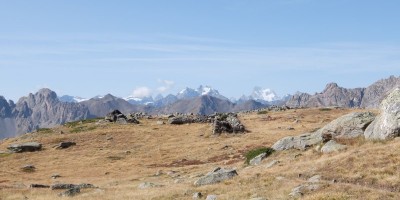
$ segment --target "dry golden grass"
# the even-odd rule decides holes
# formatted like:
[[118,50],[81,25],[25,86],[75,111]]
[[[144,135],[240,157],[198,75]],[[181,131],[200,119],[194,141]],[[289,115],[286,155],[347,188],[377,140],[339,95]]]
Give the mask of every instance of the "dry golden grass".
[[[123,125],[109,124],[105,125],[85,124],[83,131],[71,134],[72,127],[58,127],[51,132],[28,134],[18,138],[3,140],[0,144],[0,150],[5,150],[9,144],[30,141],[38,141],[44,145],[44,151],[7,155],[0,155],[0,199],[23,199],[23,198],[43,200],[61,198],[56,195],[61,192],[48,189],[29,189],[28,186],[33,183],[43,184],[62,183],[91,183],[100,188],[83,190],[75,199],[191,199],[194,192],[218,195],[218,199],[249,199],[256,196],[272,199],[290,199],[288,195],[292,189],[316,174],[321,174],[324,186],[317,191],[305,195],[303,199],[400,199],[400,141],[376,142],[368,142],[361,139],[346,142],[350,147],[344,152],[329,154],[321,154],[312,149],[305,151],[292,150],[274,153],[259,166],[245,166],[243,156],[248,150],[263,146],[270,146],[283,136],[303,134],[321,127],[340,116],[358,110],[342,109],[335,109],[328,111],[322,111],[318,109],[300,109],[281,112],[270,112],[266,114],[241,114],[240,119],[249,131],[247,134],[212,136],[210,124],[170,125],[155,125],[158,119],[142,120],[140,125]],[[196,187],[192,184],[200,176],[218,166],[237,169],[239,176],[221,183],[207,186]],[[67,149],[59,150],[51,148],[61,141],[75,141],[77,145]],[[165,186],[160,188],[140,189],[136,187],[143,182],[152,182]],[[32,173],[23,172],[19,169],[26,164],[36,165],[36,171]],[[280,164],[268,169],[264,165],[273,160],[279,160]],[[59,173],[62,178],[52,179],[51,174]],[[162,171],[161,175],[155,176],[158,171]],[[334,178],[338,183],[331,183]],[[295,130],[287,130],[291,126]],[[65,134],[58,134],[61,130]]]

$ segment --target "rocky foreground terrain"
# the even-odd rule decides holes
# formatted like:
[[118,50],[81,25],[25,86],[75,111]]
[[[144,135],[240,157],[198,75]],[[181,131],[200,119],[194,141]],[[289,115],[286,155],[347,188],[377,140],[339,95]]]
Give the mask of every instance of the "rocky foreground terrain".
[[76,199],[255,199],[400,199],[400,139],[400,88],[385,97],[378,110],[352,109],[339,108],[273,109],[235,114],[224,114],[201,117],[193,115],[165,116],[150,116],[138,114],[123,114],[116,111],[101,119],[86,120],[73,122],[51,129],[43,129],[15,138],[5,139],[0,142],[0,199],[55,199],[71,196]]

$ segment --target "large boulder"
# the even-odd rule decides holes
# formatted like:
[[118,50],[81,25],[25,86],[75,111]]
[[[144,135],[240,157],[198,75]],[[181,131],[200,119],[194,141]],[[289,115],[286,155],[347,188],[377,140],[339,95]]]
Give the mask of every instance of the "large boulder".
[[276,142],[272,147],[275,150],[281,151],[279,150],[295,149],[304,150],[314,145],[324,142],[326,142],[334,138],[340,138],[345,139],[354,138],[362,135],[367,126],[375,119],[375,115],[370,112],[355,112],[340,117],[334,120],[322,128],[312,133],[307,133],[297,136],[291,136],[285,137]]
[[360,136],[362,136],[364,132],[367,127],[375,118],[375,114],[368,112],[356,112],[347,114],[336,119],[331,122],[322,128],[317,131],[322,134],[323,138],[329,139],[334,138],[341,138],[345,139],[354,138]]
[[382,140],[391,139],[400,136],[400,88],[395,88],[381,103],[380,110],[380,114],[376,118],[367,128],[364,133],[365,139],[378,139]]
[[119,110],[115,110],[109,113],[105,116],[105,120],[111,122],[117,122],[119,118],[120,119],[125,119],[126,121],[127,117],[126,116],[122,114]]
[[42,146],[43,145],[37,142],[26,142],[28,143],[18,144],[13,144],[8,147],[8,151],[9,150],[12,152],[17,153],[28,152],[32,152],[41,150]]
[[333,140],[331,140],[325,144],[321,149],[322,154],[323,153],[327,153],[338,152],[342,150],[345,150],[347,148],[346,145],[344,145],[340,144]]
[[308,133],[297,136],[291,136],[285,137],[277,141],[272,147],[273,150],[279,151],[291,149],[295,149],[304,150],[307,148],[320,143],[323,141],[322,135],[319,131],[312,133]]
[[169,125],[170,124],[174,124],[178,125],[192,123],[195,121],[190,117],[188,116],[176,116],[178,117],[173,117],[168,120]]
[[194,185],[197,186],[213,184],[221,182],[225,180],[230,179],[238,175],[236,171],[237,170],[231,170],[223,169],[219,167],[217,167],[217,168],[210,172],[206,175],[195,181]]

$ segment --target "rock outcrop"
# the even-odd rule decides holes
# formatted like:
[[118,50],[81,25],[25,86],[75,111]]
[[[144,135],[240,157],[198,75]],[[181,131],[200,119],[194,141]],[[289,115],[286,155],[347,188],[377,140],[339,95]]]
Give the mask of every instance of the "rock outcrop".
[[285,137],[276,142],[272,147],[273,149],[278,151],[290,149],[297,149],[304,150],[312,146],[323,142],[327,142],[332,139],[342,138],[345,139],[354,138],[362,135],[369,124],[374,120],[375,116],[373,113],[367,112],[355,112],[340,117],[334,120],[322,128],[312,133],[307,133],[297,136],[293,136]]
[[29,143],[17,144],[13,144],[8,147],[8,150],[12,151],[10,152],[18,153],[29,152],[40,151],[42,148],[42,144],[37,142],[27,142]]
[[236,171],[237,170],[231,170],[223,169],[219,167],[217,167],[217,168],[210,172],[206,175],[197,180],[194,184],[196,186],[206,185],[218,183],[232,178],[238,175]]
[[365,131],[364,135],[366,139],[378,139],[382,140],[391,139],[395,137],[400,137],[400,88],[396,88],[383,100],[381,104],[380,113],[374,121],[369,125]]
[[213,132],[213,134],[230,133],[241,133],[245,132],[245,128],[243,124],[242,125],[240,121],[237,117],[237,114],[232,113],[228,113],[226,114],[220,114],[214,117]]

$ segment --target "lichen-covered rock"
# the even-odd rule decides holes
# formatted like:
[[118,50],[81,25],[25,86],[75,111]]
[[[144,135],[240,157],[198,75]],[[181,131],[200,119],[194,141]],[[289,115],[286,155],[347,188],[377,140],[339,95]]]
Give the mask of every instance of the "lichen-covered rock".
[[243,124],[242,125],[239,119],[238,119],[236,114],[232,113],[228,113],[226,114],[220,114],[214,117],[213,132],[213,134],[230,133],[241,133],[245,132],[245,128]]
[[367,127],[375,118],[375,114],[368,112],[356,112],[347,114],[336,119],[331,122],[322,128],[317,130],[322,134],[323,138],[331,139],[336,138],[341,138],[345,139],[354,138],[360,136],[362,136],[364,132]]
[[273,150],[279,151],[291,149],[295,149],[304,150],[307,148],[322,142],[323,140],[321,133],[317,132],[313,133],[308,133],[297,136],[291,136],[285,137],[277,141],[272,147]]
[[391,139],[400,136],[400,88],[396,88],[381,102],[380,113],[377,117],[367,128],[364,133],[365,139],[378,139],[382,140]]
[[236,171],[237,170],[231,170],[223,169],[219,167],[218,167],[212,171],[203,177],[202,177],[195,182],[194,185],[197,186],[213,184],[221,182],[232,178],[238,175]]
[[249,164],[252,165],[257,165],[261,164],[261,161],[267,157],[267,153],[261,153],[261,154],[255,157],[249,161]]

